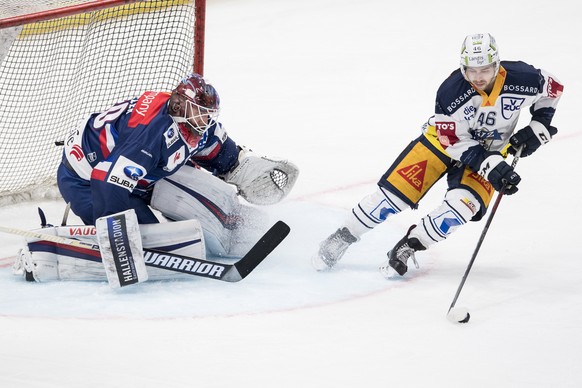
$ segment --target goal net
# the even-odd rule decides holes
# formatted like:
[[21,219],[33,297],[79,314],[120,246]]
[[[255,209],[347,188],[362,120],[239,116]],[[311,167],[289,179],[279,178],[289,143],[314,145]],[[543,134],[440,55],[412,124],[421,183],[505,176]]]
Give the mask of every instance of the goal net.
[[0,206],[17,200],[59,195],[56,189],[56,171],[62,157],[63,148],[54,144],[62,141],[67,133],[81,124],[89,114],[103,110],[114,103],[137,96],[146,90],[171,91],[182,77],[193,70],[202,73],[204,9],[205,0],[150,0],[146,1],[116,0],[83,1],[49,0],[30,2],[26,0],[8,0],[0,3],[0,15],[9,17],[0,20],[0,117]]

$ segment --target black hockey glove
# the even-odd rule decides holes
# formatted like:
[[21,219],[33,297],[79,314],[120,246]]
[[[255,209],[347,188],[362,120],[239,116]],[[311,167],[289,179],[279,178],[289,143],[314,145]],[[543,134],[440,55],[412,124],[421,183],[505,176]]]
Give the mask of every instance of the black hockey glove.
[[503,161],[502,161],[489,173],[488,178],[489,182],[491,183],[495,190],[500,191],[506,184],[504,194],[508,195],[512,195],[518,191],[517,185],[521,180],[521,178],[514,170],[510,165]]
[[531,126],[527,126],[515,133],[510,139],[511,146],[507,151],[514,156],[520,146],[524,144],[524,148],[521,154],[521,157],[526,157],[534,153],[541,145],[546,143],[558,132],[557,128],[550,126],[548,127],[548,131],[551,137],[548,139],[545,133],[535,133]]

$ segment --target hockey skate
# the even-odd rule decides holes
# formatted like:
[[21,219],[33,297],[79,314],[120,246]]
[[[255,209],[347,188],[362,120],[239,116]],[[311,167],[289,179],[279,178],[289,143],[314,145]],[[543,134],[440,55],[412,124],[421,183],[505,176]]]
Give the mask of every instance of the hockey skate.
[[393,278],[396,272],[399,276],[403,276],[408,271],[407,261],[411,258],[415,266],[418,270],[419,266],[414,253],[417,251],[426,249],[416,237],[409,238],[409,233],[414,227],[414,226],[409,229],[407,234],[396,244],[394,248],[387,253],[388,258],[386,262],[379,267],[379,270],[385,278]]
[[350,245],[358,240],[358,238],[352,235],[350,231],[345,227],[344,227],[337,230],[323,241],[320,245],[319,252],[312,257],[312,265],[317,271],[330,270],[340,260]]

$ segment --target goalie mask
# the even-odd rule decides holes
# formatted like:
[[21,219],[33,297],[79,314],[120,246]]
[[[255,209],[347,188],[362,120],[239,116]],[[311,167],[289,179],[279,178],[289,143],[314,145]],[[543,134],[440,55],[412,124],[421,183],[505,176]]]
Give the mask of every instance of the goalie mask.
[[188,144],[194,147],[197,146],[199,140],[205,132],[210,124],[217,119],[219,112],[219,108],[220,100],[217,92],[213,86],[206,83],[202,76],[195,73],[191,73],[183,79],[177,87],[172,92],[169,102],[169,108],[170,114],[178,125],[182,135]]

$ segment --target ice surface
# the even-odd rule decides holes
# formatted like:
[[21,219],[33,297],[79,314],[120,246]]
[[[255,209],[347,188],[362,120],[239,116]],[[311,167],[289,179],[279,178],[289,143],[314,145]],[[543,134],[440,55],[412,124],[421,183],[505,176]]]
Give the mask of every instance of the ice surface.
[[[494,0],[484,3],[418,1],[396,3],[378,0],[209,1],[207,13],[206,75],[221,94],[223,123],[236,141],[266,155],[287,157],[302,169],[295,191],[282,204],[268,208],[271,219],[287,221],[293,231],[280,247],[245,280],[231,284],[206,279],[147,283],[115,291],[103,283],[72,282],[31,284],[11,275],[8,265],[18,246],[19,237],[0,234],[0,358],[1,387],[541,387],[580,387],[582,374],[578,364],[582,347],[582,255],[578,246],[582,211],[577,202],[581,185],[578,157],[582,135],[579,124],[580,80],[578,63],[571,55],[580,26],[573,3],[532,1],[525,3]],[[533,156],[520,161],[517,169],[523,179],[518,194],[503,199],[457,304],[470,308],[472,320],[464,325],[452,325],[445,316],[485,223],[472,223],[438,246],[416,255],[422,267],[399,281],[385,281],[376,270],[388,251],[409,226],[440,202],[445,186],[439,182],[417,210],[405,212],[364,236],[330,273],[318,273],[311,268],[310,257],[322,239],[335,230],[348,210],[373,188],[376,181],[432,112],[435,92],[440,83],[457,65],[457,56],[464,35],[487,30],[497,38],[502,59],[523,60],[554,73],[565,85],[565,93],[553,124],[561,130],[557,137]],[[51,222],[59,223],[65,205],[58,201],[0,207],[1,224],[29,230],[38,226],[36,206],[41,205]]]

